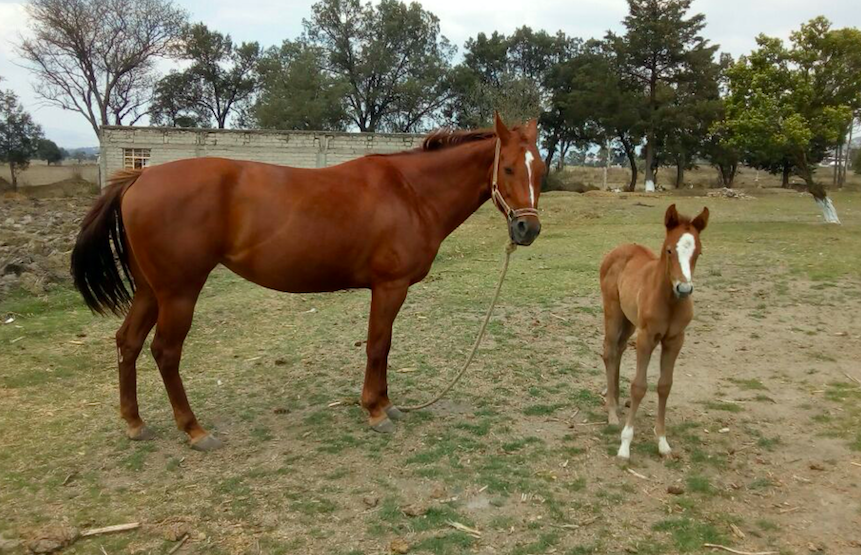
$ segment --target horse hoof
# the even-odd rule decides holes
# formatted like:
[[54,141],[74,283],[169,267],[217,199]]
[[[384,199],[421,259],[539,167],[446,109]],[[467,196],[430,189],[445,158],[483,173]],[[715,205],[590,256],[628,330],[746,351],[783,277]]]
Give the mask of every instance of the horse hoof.
[[215,451],[223,446],[223,442],[211,434],[208,434],[191,441],[191,446],[193,450],[205,452]]
[[608,418],[608,424],[611,425],[619,425],[620,421],[618,415],[614,412],[609,413]]
[[146,426],[142,426],[136,429],[129,429],[127,433],[129,439],[135,441],[144,441],[151,440],[155,438],[155,433],[151,429]]
[[405,413],[392,404],[384,409],[386,413],[391,420],[396,421],[403,419],[405,417]]
[[376,424],[371,424],[371,429],[379,433],[393,433],[396,429],[394,424],[390,418],[386,417]]

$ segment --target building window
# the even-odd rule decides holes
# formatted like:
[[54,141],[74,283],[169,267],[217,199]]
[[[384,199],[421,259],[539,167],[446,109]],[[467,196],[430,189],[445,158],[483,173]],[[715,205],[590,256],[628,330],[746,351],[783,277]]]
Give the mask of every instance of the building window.
[[150,149],[130,149],[126,148],[124,151],[124,169],[141,169],[150,165]]

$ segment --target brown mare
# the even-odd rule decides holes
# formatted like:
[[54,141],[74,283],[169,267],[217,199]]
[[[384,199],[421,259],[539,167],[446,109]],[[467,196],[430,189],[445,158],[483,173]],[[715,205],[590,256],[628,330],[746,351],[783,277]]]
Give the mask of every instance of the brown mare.
[[[367,288],[372,291],[367,347],[367,364],[361,400],[374,430],[388,433],[401,413],[388,399],[387,364],[394,321],[411,285],[425,278],[443,240],[491,197],[508,219],[510,239],[520,245],[530,245],[540,232],[537,204],[544,167],[536,147],[537,122],[508,130],[497,115],[493,131],[438,131],[428,136],[420,149],[391,155],[371,155],[336,166],[320,169],[303,169],[215,158],[185,160],[117,174],[85,218],[72,255],[72,270],[76,286],[90,308],[97,312],[128,313],[116,336],[119,371],[120,409],[132,440],[153,437],[138,413],[135,361],[151,328],[157,326],[151,348],[166,387],[178,428],[187,433],[194,448],[205,451],[219,447],[221,442],[202,428],[190,408],[179,372],[183,344],[190,327],[197,298],[211,271],[220,263],[251,282],[276,290],[297,293]],[[133,296],[127,290],[120,271],[132,285]]]
[[618,458],[629,460],[636,413],[647,389],[646,376],[651,356],[657,345],[661,345],[660,375],[657,388],[659,402],[655,430],[661,455],[670,456],[671,449],[666,439],[665,426],[666,402],[671,389],[675,362],[684,342],[685,329],[693,317],[692,280],[697,259],[701,251],[700,234],[707,226],[710,211],[706,208],[693,220],[679,215],[674,204],[667,209],[665,216],[666,236],[660,256],[637,244],[627,244],[617,247],[604,258],[600,271],[600,281],[604,310],[605,333],[603,358],[605,363],[607,382],[606,399],[610,424],[618,424],[619,382],[620,360],[630,337],[636,329],[637,368],[635,377],[631,384],[631,406],[622,432]]

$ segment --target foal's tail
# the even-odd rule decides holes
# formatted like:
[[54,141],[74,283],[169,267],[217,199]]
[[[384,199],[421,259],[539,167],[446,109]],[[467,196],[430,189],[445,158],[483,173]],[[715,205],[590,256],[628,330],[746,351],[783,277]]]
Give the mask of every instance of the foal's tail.
[[[125,170],[114,174],[103,192],[84,219],[71,256],[71,273],[74,279],[74,284],[91,310],[103,315],[109,311],[119,316],[129,308],[135,287],[129,267],[129,256],[121,210],[121,200],[126,189],[140,177],[142,170]],[[120,268],[128,282],[129,289],[120,274]]]

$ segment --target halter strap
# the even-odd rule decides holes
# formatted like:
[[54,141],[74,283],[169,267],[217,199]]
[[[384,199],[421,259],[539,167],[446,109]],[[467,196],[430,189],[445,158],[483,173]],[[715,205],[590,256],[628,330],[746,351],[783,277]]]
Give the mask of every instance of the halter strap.
[[[509,221],[522,216],[539,216],[537,209],[530,207],[525,208],[513,209],[510,206],[505,200],[499,189],[498,182],[498,177],[501,147],[501,140],[497,138],[495,146],[495,153],[492,177],[491,190],[491,196],[495,205],[504,213]],[[529,186],[533,186],[530,181]]]

